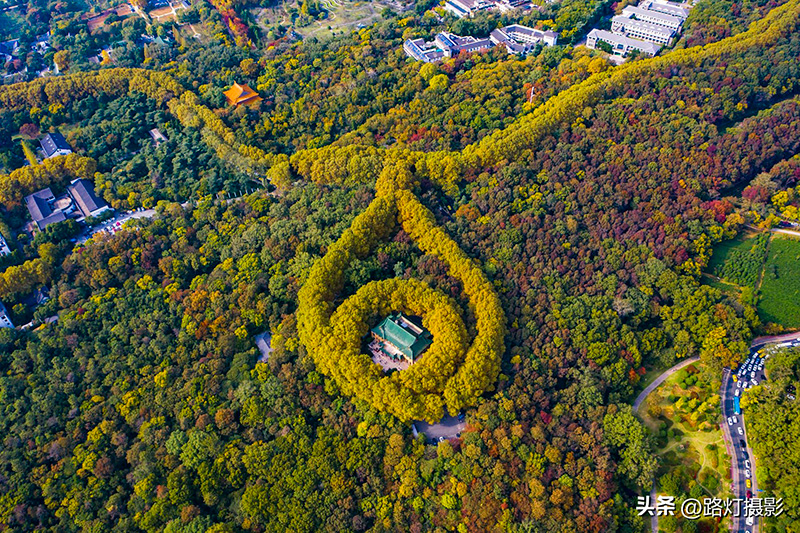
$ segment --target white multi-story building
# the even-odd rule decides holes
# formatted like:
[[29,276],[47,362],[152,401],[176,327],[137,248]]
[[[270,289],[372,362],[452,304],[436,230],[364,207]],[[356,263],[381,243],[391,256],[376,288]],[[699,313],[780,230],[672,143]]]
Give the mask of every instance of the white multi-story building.
[[675,30],[633,18],[629,18],[623,15],[613,16],[611,28],[612,32],[631,38],[643,40],[668,46],[670,45],[675,34]]
[[452,57],[457,56],[461,51],[472,52],[480,51],[492,48],[494,45],[489,38],[479,39],[469,36],[458,36],[448,32],[441,32],[435,36],[434,42],[443,50],[446,57]]
[[681,30],[682,25],[685,19],[675,16],[635,6],[628,6],[623,8],[621,16],[637,20],[659,26],[670,29],[677,33]]
[[668,0],[643,0],[638,7],[645,10],[661,13],[679,18],[685,21],[689,17],[690,6],[687,4],[682,4],[666,1]]
[[0,328],[15,328],[12,322],[4,305],[0,301]]
[[444,10],[459,18],[472,17],[478,12],[486,10],[492,10],[496,9],[504,13],[519,9],[525,10],[531,8],[532,4],[530,0],[446,0],[444,6]]
[[494,1],[490,0],[446,0],[444,7],[445,11],[450,13],[459,18],[469,17],[473,17],[476,12],[494,9],[495,5]]
[[426,62],[433,62],[440,61],[444,56],[444,52],[436,47],[433,42],[427,42],[421,38],[409,39],[404,42],[403,48],[407,56],[420,61]]
[[5,256],[10,254],[11,250],[2,234],[0,234],[0,256]]
[[535,49],[537,45],[541,43],[547,46],[555,46],[557,42],[558,33],[550,31],[544,31],[517,24],[513,24],[505,27],[493,30],[490,35],[490,40],[496,45],[504,45],[510,54],[526,55]]
[[660,44],[627,37],[604,30],[592,29],[587,36],[587,40],[586,45],[591,49],[596,49],[599,42],[606,42],[611,48],[613,53],[617,55],[624,56],[634,50],[650,56],[655,55],[661,48]]
[[403,46],[404,51],[408,56],[421,61],[428,62],[435,62],[443,59],[457,56],[460,52],[473,52],[480,51],[492,48],[494,45],[490,39],[479,39],[469,36],[461,37],[448,32],[443,32],[436,35],[434,41],[427,42],[420,38],[406,40]]

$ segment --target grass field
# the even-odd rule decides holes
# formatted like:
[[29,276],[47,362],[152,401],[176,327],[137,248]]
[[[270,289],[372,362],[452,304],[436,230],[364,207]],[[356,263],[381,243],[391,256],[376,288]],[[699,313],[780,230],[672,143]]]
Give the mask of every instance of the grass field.
[[291,3],[283,3],[267,8],[253,8],[249,11],[266,35],[279,26],[292,27],[305,38],[313,36],[319,39],[325,39],[337,34],[341,34],[367,26],[380,19],[380,12],[390,3],[378,1],[322,0],[319,5],[327,12],[327,17],[321,20],[315,20],[305,25],[298,25],[296,19],[297,13],[288,7]]
[[780,235],[774,235],[770,243],[768,257],[763,275],[758,310],[762,321],[779,323],[787,327],[800,327],[800,240]]
[[[662,481],[664,476],[671,476],[685,492],[698,484],[703,497],[731,497],[729,478],[730,458],[727,454],[722,432],[718,425],[721,415],[718,395],[701,380],[690,384],[684,379],[695,374],[697,369],[693,364],[686,369],[671,376],[649,396],[639,409],[639,415],[656,436],[659,467],[656,477]],[[664,520],[671,523],[659,523],[665,531],[674,530],[675,520]],[[666,494],[665,488],[659,484],[656,489],[659,494]],[[702,528],[711,527],[711,522],[702,524]]]
[[731,240],[722,242],[715,246],[707,268],[707,272],[714,273],[718,268],[722,266],[729,257],[732,251],[737,249],[745,252],[751,249],[754,243],[754,238],[759,234],[756,232],[745,232]]

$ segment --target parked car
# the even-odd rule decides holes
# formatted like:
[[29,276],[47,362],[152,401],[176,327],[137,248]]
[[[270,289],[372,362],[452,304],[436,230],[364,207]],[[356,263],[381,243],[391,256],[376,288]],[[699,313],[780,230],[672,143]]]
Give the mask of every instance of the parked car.
[[728,416],[727,421],[730,427],[731,426],[733,425],[733,421],[731,417],[729,417]]
[[741,437],[744,433],[742,427],[738,427],[737,429],[738,431],[738,433]]
[[751,467],[750,461],[747,459],[745,459],[745,465],[746,469],[750,469]]
[[745,472],[745,477],[749,479],[751,475],[751,473],[749,469],[746,469]]
[[745,481],[747,489],[752,488],[752,483],[750,479],[746,479]]
[[738,424],[739,420],[738,422],[738,417],[734,415],[732,418],[734,424]]

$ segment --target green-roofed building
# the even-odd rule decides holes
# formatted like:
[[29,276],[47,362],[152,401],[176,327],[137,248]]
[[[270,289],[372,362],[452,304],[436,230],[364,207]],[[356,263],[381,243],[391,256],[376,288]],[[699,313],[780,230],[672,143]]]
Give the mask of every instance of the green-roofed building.
[[409,319],[400,313],[392,313],[371,330],[373,339],[381,344],[381,348],[386,355],[395,359],[403,358],[412,363],[429,347],[432,341],[430,332],[415,324]]

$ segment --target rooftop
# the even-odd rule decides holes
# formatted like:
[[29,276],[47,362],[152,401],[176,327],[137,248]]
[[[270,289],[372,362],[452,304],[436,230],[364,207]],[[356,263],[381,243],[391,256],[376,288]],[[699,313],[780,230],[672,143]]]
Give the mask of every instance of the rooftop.
[[418,357],[431,343],[431,337],[429,332],[418,326],[409,319],[400,313],[395,313],[385,318],[376,326],[371,330],[373,334],[391,344],[412,361]]
[[73,198],[81,212],[86,217],[91,216],[92,213],[107,206],[105,202],[99,199],[95,194],[93,185],[88,180],[82,179],[77,179],[72,181],[68,189],[69,194]]
[[231,88],[224,92],[230,105],[251,104],[261,101],[261,97],[252,89],[246,84],[242,84],[234,83]]
[[625,28],[633,28],[638,29],[641,31],[662,35],[667,38],[671,37],[675,34],[675,30],[661,25],[655,24],[641,20],[627,17],[623,15],[617,15],[612,18],[612,24],[618,24]]
[[623,46],[626,50],[630,48],[640,50],[646,53],[654,55],[661,49],[661,46],[655,43],[630,38],[604,30],[595,29],[591,30],[587,36],[587,40],[594,39],[600,40],[610,44]]
[[40,140],[40,144],[44,152],[46,157],[50,157],[60,150],[67,151],[71,153],[72,149],[62,134],[55,132],[57,133],[48,133]]
[[629,17],[633,16],[638,19],[643,20],[647,18],[660,21],[665,26],[674,27],[678,27],[682,25],[684,19],[680,17],[649,9],[645,9],[635,6],[626,6],[622,11],[622,16]]

